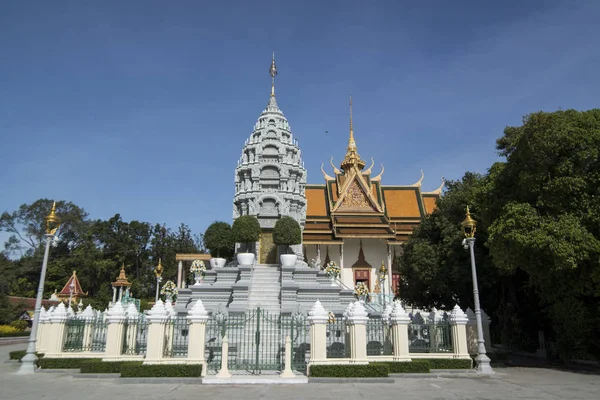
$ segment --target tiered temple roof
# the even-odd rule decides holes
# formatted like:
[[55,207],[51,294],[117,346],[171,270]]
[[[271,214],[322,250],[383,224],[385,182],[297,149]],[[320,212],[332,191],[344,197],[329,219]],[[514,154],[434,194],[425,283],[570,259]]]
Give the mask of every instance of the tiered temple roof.
[[393,185],[381,185],[381,179],[384,171],[383,164],[381,172],[376,177],[371,176],[374,160],[368,169],[364,170],[366,163],[360,158],[354,137],[352,121],[352,103],[350,99],[350,135],[346,154],[339,169],[334,166],[332,157],[330,161],[335,177],[330,176],[321,168],[326,184],[310,184],[306,186],[307,209],[306,224],[303,234],[303,244],[339,244],[346,238],[372,238],[385,239],[391,244],[404,242],[423,217],[434,210],[444,183],[437,190],[430,192],[422,192],[421,185],[423,174],[417,183],[405,186]]
[[[62,289],[58,294],[57,292],[57,297],[62,300],[67,299],[72,296],[72,299],[76,299],[74,301],[78,298],[87,296],[88,292],[83,292],[82,288],[75,271],[73,271],[72,276],[68,280]],[[73,290],[71,294],[70,287],[73,282]]]

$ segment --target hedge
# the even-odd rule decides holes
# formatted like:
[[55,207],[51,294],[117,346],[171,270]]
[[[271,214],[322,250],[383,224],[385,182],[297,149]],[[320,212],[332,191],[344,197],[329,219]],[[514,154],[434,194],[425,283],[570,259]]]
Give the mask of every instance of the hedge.
[[244,244],[248,249],[248,244],[259,240],[261,232],[261,228],[257,218],[255,216],[247,215],[238,217],[233,223],[232,230],[232,237],[235,242]]
[[206,230],[204,234],[204,246],[209,249],[212,257],[229,256],[233,254],[235,244],[233,240],[232,229],[228,223],[220,221],[215,221]]
[[292,218],[288,216],[284,216],[278,219],[274,227],[273,234],[273,242],[277,245],[290,246],[300,244],[302,243],[302,235],[300,226],[297,221]]
[[43,369],[79,369],[84,362],[89,361],[94,361],[98,362],[99,359],[89,358],[41,358],[39,361],[39,366]]
[[310,377],[337,377],[341,378],[354,377],[388,377],[389,370],[387,365],[383,363],[371,363],[367,365],[314,365],[310,367]]
[[200,377],[202,372],[202,364],[168,365],[163,364],[161,365],[145,365],[140,362],[136,363],[130,363],[123,363],[121,367],[121,377]]
[[[18,360],[20,361],[26,354],[26,350],[15,350],[17,351],[13,351],[9,352],[9,359],[12,360]],[[39,358],[41,358],[45,355],[42,353],[37,353],[36,351],[36,356]]]
[[0,337],[21,337],[30,336],[30,332],[0,332]]
[[381,364],[386,365],[390,373],[429,373],[431,365],[427,360],[415,360],[408,362],[378,362],[374,364]]
[[419,359],[419,361],[427,361],[429,364],[431,369],[471,369],[473,366],[471,359],[437,359],[434,358],[430,359]]
[[120,373],[123,365],[132,364],[140,365],[142,363],[139,361],[110,361],[104,362],[100,359],[95,360],[88,360],[80,364],[80,369],[81,373]]

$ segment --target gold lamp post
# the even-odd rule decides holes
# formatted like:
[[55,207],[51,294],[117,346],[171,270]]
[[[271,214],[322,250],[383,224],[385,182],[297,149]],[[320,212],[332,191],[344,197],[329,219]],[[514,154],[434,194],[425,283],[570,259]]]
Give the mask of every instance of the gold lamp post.
[[469,207],[467,205],[466,212],[466,216],[461,224],[464,236],[463,243],[464,248],[470,250],[470,255],[472,275],[474,300],[478,339],[478,356],[476,357],[477,369],[479,373],[492,374],[495,373],[490,364],[490,360],[486,354],[481,317],[481,311],[479,297],[474,249],[475,237],[477,223],[471,216]]
[[160,258],[159,262],[154,271],[154,272],[156,276],[156,291],[155,302],[157,302],[159,298],[159,289],[160,283],[162,280],[162,276],[163,268],[162,263]]
[[53,203],[50,213],[45,219],[46,227],[45,238],[46,242],[45,250],[36,299],[34,314],[34,318],[26,352],[26,355],[22,358],[19,373],[26,374],[34,373],[36,366],[36,362],[38,358],[35,353],[37,333],[41,306],[42,302],[50,245],[54,241],[57,230],[60,226],[60,220],[56,213],[56,202]]

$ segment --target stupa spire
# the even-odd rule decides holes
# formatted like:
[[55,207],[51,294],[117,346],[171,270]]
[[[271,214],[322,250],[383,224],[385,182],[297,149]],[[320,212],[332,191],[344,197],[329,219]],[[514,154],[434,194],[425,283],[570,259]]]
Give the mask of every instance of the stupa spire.
[[272,81],[271,96],[274,97],[275,95],[275,77],[278,73],[275,62],[274,52],[273,51],[272,62],[269,71],[270,76],[272,77]]
[[354,138],[353,127],[352,102],[352,97],[350,93],[349,107],[350,111],[349,117],[350,119],[350,131],[348,143],[347,151],[346,155],[341,164],[341,168],[346,172],[350,170],[353,165],[356,165],[359,170],[362,170],[365,166],[365,162],[361,159],[357,149],[356,143]]

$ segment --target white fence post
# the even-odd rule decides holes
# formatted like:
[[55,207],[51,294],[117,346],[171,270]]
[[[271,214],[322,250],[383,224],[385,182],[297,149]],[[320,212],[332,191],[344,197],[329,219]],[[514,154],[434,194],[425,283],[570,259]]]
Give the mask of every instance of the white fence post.
[[188,344],[187,362],[191,364],[202,364],[202,376],[206,376],[207,370],[207,364],[205,356],[205,348],[206,324],[209,317],[207,312],[201,300],[199,298],[188,312],[187,319],[189,323]]
[[393,351],[394,361],[411,361],[409,350],[408,325],[410,324],[411,320],[399,301],[394,304],[393,312],[390,315],[390,319],[392,323]]
[[468,350],[466,327],[468,319],[467,315],[463,312],[457,304],[453,309],[450,315],[449,320],[451,326],[454,358],[463,358],[468,359],[470,358]]
[[50,316],[48,326],[44,327],[45,335],[48,335],[48,339],[45,344],[45,358],[53,358],[60,357],[63,349],[66,331],[66,323],[68,316],[66,308],[64,304],[60,303],[55,309]]
[[328,319],[328,314],[323,307],[321,303],[317,300],[309,313],[308,319],[310,323],[310,355],[309,364],[307,368],[307,374],[311,364],[327,361],[326,336],[326,326]]
[[122,354],[123,346],[124,324],[127,317],[121,302],[117,302],[106,314],[107,327],[105,352],[103,360],[118,360]]
[[147,317],[148,323],[147,346],[146,355],[144,364],[159,364],[163,360],[163,356],[165,341],[165,332],[166,324],[170,317],[165,307],[163,302],[159,299],[149,312]]
[[368,363],[366,347],[367,347],[366,325],[368,321],[368,314],[365,309],[363,300],[358,300],[354,305],[352,309],[348,311],[347,323],[350,327],[350,345],[351,363],[358,364],[364,364]]

